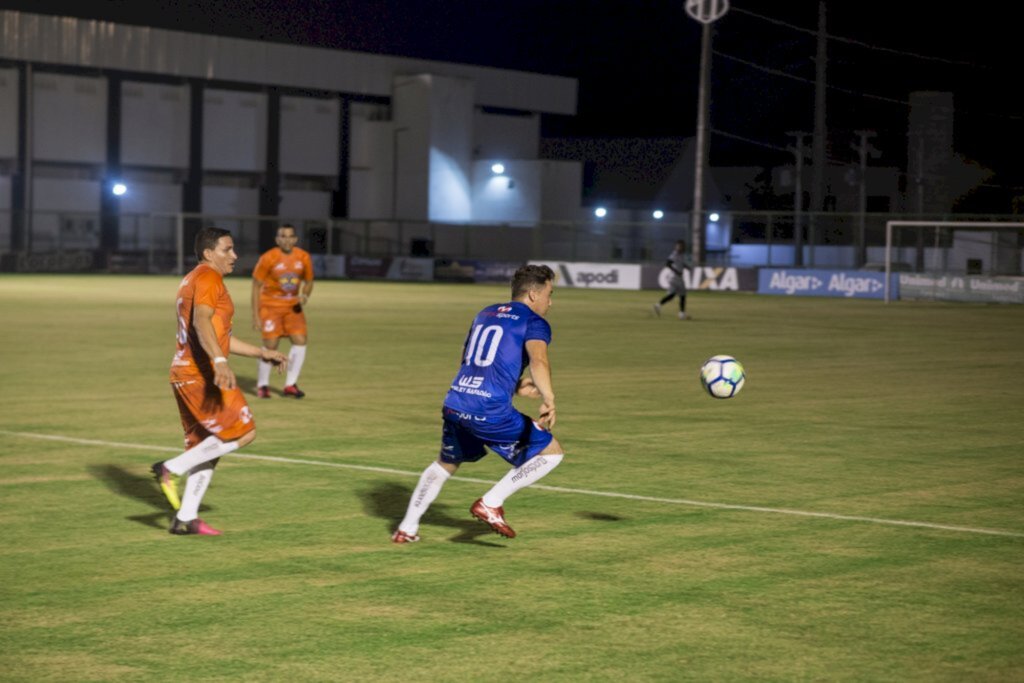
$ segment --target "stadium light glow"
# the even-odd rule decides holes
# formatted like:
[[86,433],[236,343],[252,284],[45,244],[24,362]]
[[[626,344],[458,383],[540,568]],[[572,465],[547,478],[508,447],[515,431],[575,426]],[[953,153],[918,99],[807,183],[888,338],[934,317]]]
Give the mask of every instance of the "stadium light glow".
[[501,175],[505,173],[505,168],[503,164],[499,163],[494,163],[491,167],[491,171],[496,175]]
[[657,220],[661,220],[664,216],[664,212],[661,210],[654,210],[652,214],[652,217]]
[[115,182],[112,186],[111,190],[114,195],[119,196],[124,195],[127,191],[127,186],[122,182]]
[[607,214],[607,210],[603,207],[597,207],[594,212],[594,215],[598,218],[604,218]]
[[720,218],[720,215],[716,212],[712,212],[709,216],[709,220],[712,222],[718,222]]

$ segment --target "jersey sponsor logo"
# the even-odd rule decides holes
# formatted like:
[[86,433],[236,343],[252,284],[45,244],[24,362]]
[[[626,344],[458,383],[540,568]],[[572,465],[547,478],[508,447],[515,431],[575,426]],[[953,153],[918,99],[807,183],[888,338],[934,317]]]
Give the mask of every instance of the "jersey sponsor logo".
[[459,386],[474,389],[479,388],[483,383],[485,377],[479,376],[465,376],[458,379]]
[[497,311],[501,313],[507,313],[511,311],[513,307],[505,305],[504,305],[497,307]]
[[278,264],[274,266],[274,270],[282,270],[286,268],[286,264],[282,263],[278,263]]

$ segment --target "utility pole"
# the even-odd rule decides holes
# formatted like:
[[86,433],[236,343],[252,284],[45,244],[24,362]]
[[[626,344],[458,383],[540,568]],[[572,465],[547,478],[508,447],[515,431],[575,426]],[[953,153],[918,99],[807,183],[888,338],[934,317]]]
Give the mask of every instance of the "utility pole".
[[826,95],[827,89],[827,52],[826,9],[824,0],[819,0],[819,9],[816,58],[814,135],[813,139],[812,162],[813,168],[811,190],[811,208],[812,214],[809,223],[809,232],[808,239],[811,251],[811,265],[814,265],[813,251],[816,239],[815,213],[824,210],[824,185],[826,169],[827,123]]
[[691,225],[691,254],[695,265],[703,265],[705,252],[705,228],[703,200],[703,177],[709,149],[709,139],[706,133],[710,84],[712,23],[726,14],[729,8],[729,0],[686,0],[684,8],[688,15],[702,24],[702,37],[695,150],[694,183]]
[[806,155],[804,143],[805,138],[810,137],[809,133],[797,131],[785,134],[795,138],[795,147],[790,147],[789,151],[795,155],[795,172],[794,213],[793,217],[794,227],[794,266],[803,266],[803,227],[802,223],[803,199],[803,186],[802,182],[803,170],[803,163]]
[[859,144],[850,147],[859,154],[859,202],[858,206],[859,216],[859,224],[856,236],[856,263],[858,267],[864,264],[866,260],[866,207],[867,199],[866,176],[867,160],[869,155],[873,158],[877,158],[881,153],[870,144],[869,139],[876,136],[875,131],[865,130],[859,130],[854,132],[859,138]]

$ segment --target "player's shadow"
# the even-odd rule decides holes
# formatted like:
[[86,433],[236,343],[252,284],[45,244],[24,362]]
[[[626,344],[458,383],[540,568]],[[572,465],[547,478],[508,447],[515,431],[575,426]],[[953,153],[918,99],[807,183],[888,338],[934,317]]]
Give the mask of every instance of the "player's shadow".
[[[457,534],[449,539],[452,543],[466,543],[505,548],[503,544],[481,540],[493,533],[488,527],[470,516],[466,504],[464,514],[457,516],[453,513],[460,509],[456,506],[435,501],[422,519],[422,524],[450,527],[456,530]],[[360,492],[366,514],[386,520],[387,528],[386,532],[389,536],[402,520],[412,492],[412,488],[389,482],[379,482],[373,488]]]
[[245,394],[255,396],[257,387],[257,380],[254,378],[236,374],[236,381],[239,388]]
[[[143,474],[129,471],[118,465],[106,464],[108,465],[91,465],[87,468],[92,477],[100,481],[115,494],[140,501],[156,511],[144,514],[130,515],[125,519],[155,528],[164,529],[171,514],[167,501],[148,470]],[[205,505],[200,505],[200,511],[212,509]]]
[[620,516],[606,513],[587,511],[579,511],[574,514],[579,517],[595,521],[613,522],[622,521],[626,518]]

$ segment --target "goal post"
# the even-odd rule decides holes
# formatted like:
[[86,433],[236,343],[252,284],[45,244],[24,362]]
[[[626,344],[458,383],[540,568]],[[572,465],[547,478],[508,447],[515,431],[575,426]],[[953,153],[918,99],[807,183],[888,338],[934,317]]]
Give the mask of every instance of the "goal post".
[[[988,263],[988,268],[978,267],[992,275],[1020,276],[1021,272],[1022,250],[1024,246],[1024,222],[976,221],[890,220],[885,223],[884,280],[884,302],[889,303],[891,299],[891,278],[897,257],[909,249],[916,253],[914,272],[929,270],[936,272],[949,272],[971,275],[971,261],[981,264]],[[914,245],[894,244],[894,236],[904,229],[914,230]],[[930,228],[932,232],[930,242],[925,240],[925,233]],[[984,254],[985,258],[971,258],[970,254]],[[930,268],[924,255],[927,251],[931,258]]]

